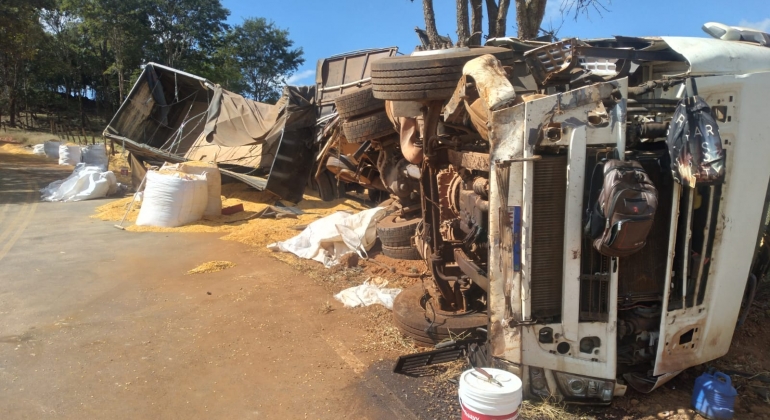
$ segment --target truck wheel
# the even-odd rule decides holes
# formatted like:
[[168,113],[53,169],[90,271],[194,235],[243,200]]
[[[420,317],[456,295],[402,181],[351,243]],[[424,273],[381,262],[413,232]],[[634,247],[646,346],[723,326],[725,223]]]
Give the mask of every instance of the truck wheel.
[[364,117],[348,120],[343,123],[343,129],[346,139],[350,143],[362,143],[368,140],[374,140],[394,133],[395,131],[385,111],[381,111]]
[[328,202],[340,198],[339,190],[337,185],[337,181],[334,177],[332,173],[325,169],[319,176],[318,179],[313,179],[313,183],[322,201]]
[[395,214],[392,214],[380,220],[376,226],[377,235],[383,246],[391,247],[402,247],[411,246],[411,239],[415,232],[417,226],[421,220],[420,218],[404,219]]
[[481,327],[487,328],[488,318],[486,312],[468,312],[456,315],[452,315],[439,311],[434,303],[435,311],[430,307],[430,296],[425,293],[421,285],[417,284],[405,289],[395,297],[393,305],[393,317],[395,326],[405,335],[413,339],[416,344],[431,347],[440,341],[468,333],[474,336],[476,328]]
[[403,246],[393,247],[382,245],[382,252],[384,255],[394,259],[405,260],[420,260],[422,259],[417,249],[411,246]]
[[462,69],[466,62],[476,57],[486,54],[491,54],[503,62],[503,64],[510,63],[515,59],[513,52],[509,49],[497,47],[481,47],[466,50],[419,56],[404,56],[383,58],[372,63],[372,85],[374,97],[379,99],[409,101],[434,100],[443,100],[451,97],[462,75]]
[[358,91],[343,95],[334,100],[335,106],[340,118],[345,119],[367,114],[371,112],[384,109],[384,101],[373,96],[372,87],[369,86]]

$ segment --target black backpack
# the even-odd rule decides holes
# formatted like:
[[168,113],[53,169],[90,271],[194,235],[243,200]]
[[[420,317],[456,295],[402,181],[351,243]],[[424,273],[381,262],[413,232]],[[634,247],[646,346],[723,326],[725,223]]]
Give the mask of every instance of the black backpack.
[[594,241],[593,245],[601,254],[612,257],[624,257],[632,254],[643,248],[653,223],[658,201],[657,190],[639,162],[610,159],[604,163],[603,184],[598,198],[593,207],[589,199],[588,221],[586,227],[586,232]]
[[709,106],[701,97],[697,96],[697,89],[694,79],[691,79],[694,96],[690,97],[685,96],[678,104],[669,128],[666,142],[668,147],[671,160],[671,169],[675,180],[684,186],[693,187],[697,184],[706,185],[714,185],[723,183],[725,175],[725,155],[717,123],[712,114]]

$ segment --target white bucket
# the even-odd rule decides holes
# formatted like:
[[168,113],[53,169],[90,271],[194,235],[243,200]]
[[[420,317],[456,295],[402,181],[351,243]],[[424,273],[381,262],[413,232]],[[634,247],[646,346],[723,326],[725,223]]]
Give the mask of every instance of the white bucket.
[[485,376],[473,369],[465,371],[460,378],[458,391],[462,412],[462,420],[514,420],[518,418],[519,410],[522,400],[522,382],[516,375],[503,370],[491,368],[483,368],[486,372],[499,382],[502,386],[489,382]]

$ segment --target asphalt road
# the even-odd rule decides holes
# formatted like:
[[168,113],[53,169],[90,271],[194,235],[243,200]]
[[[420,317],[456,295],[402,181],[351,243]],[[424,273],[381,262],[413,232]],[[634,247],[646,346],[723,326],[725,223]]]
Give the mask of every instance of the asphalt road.
[[[38,203],[37,188],[69,173],[53,164],[37,164],[0,154],[0,414],[1,419],[137,419],[260,418],[374,419],[417,418],[378,376],[366,373],[370,362],[350,350],[363,335],[360,316],[342,309],[323,316],[319,310],[330,298],[328,291],[286,265],[237,243],[219,240],[215,234],[133,233],[112,228],[113,223],[88,218],[102,201],[71,203]],[[186,275],[187,270],[212,259],[233,261],[237,267],[216,273]]]

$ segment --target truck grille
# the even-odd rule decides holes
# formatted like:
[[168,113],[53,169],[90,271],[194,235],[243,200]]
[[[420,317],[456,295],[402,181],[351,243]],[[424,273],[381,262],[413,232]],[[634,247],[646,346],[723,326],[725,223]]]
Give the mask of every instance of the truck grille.
[[532,219],[531,276],[532,316],[537,319],[561,316],[562,299],[563,258],[567,165],[567,156],[543,156],[542,160],[534,161],[534,173],[532,207]]
[[640,157],[639,161],[658,190],[658,205],[652,229],[647,239],[647,244],[638,252],[630,256],[619,259],[618,281],[619,297],[623,299],[623,304],[630,304],[640,301],[661,299],[665,283],[672,198],[673,181],[670,170],[661,168],[656,159]]

